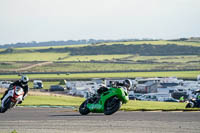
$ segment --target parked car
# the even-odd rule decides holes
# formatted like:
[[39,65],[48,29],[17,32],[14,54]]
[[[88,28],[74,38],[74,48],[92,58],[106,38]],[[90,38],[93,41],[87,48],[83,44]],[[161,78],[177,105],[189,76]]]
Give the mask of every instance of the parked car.
[[136,100],[136,99],[135,95],[129,95],[129,100]]
[[132,93],[134,94],[129,94],[129,99],[132,100],[142,100],[138,97],[140,97],[144,94],[138,93]]
[[135,99],[137,100],[141,100],[138,98],[144,94],[138,93],[134,93]]
[[177,102],[179,101],[173,98],[167,98],[163,100],[165,101],[163,102]]
[[65,88],[59,85],[54,85],[50,86],[50,87],[49,91],[64,91],[65,89]]
[[158,101],[158,97],[154,94],[145,94],[143,95],[138,97],[138,100],[145,101]]
[[34,80],[33,83],[33,88],[35,89],[39,89],[43,88],[43,82],[40,80]]

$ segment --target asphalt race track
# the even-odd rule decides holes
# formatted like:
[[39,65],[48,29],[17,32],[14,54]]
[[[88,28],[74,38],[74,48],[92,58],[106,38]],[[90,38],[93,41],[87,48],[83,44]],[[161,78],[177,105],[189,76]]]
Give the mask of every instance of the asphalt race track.
[[0,113],[0,133],[10,133],[15,130],[18,133],[61,133],[65,132],[72,133],[130,133],[200,133],[200,112],[126,112],[120,111],[112,115],[108,116],[101,114],[90,114],[86,116],[82,116],[77,112],[73,111],[72,109],[58,108],[33,108],[17,107],[16,109],[10,110],[4,114]]

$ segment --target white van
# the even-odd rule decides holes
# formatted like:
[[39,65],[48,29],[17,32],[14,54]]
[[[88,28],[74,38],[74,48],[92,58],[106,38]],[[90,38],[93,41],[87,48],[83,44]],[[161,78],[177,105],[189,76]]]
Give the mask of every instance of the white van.
[[35,89],[39,89],[43,88],[43,84],[41,80],[34,80],[33,83],[33,88]]
[[8,81],[0,81],[0,88],[9,88],[10,84],[14,82]]

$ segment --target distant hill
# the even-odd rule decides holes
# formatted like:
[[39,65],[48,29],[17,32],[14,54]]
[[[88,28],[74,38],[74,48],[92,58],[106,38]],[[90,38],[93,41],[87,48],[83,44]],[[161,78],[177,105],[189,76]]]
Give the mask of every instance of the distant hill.
[[0,48],[15,48],[30,47],[34,47],[49,46],[55,46],[70,45],[81,44],[85,44],[89,43],[85,40],[79,40],[77,41],[70,40],[66,41],[56,41],[40,42],[34,42],[36,41],[26,43],[22,43],[10,44],[0,45]]
[[200,37],[192,37],[187,40],[187,41],[200,42]]
[[[87,44],[95,44],[115,42],[135,42],[152,41],[159,41],[162,39],[149,39],[145,38],[147,39],[125,39],[109,40],[104,40],[102,39],[98,40],[94,39],[90,39],[86,40],[87,39],[79,40],[75,40],[59,41],[55,41],[39,42],[34,41],[30,42],[23,42],[12,44],[8,44],[0,45],[0,48],[15,48],[32,47],[36,47],[53,46],[61,46],[70,45]],[[179,42],[195,42],[200,43],[200,37],[192,37],[188,38],[182,38],[167,40],[163,40],[169,42],[169,44],[172,44],[174,41]]]
[[6,50],[0,52],[0,54],[17,53],[26,53],[35,52],[46,53],[50,52],[61,53],[70,53],[70,55],[104,55],[123,54],[137,54],[143,56],[159,56],[178,55],[200,55],[200,47],[188,46],[177,45],[175,44],[157,45],[145,44],[137,45],[129,44],[131,45],[118,44],[115,44],[111,45],[92,45],[81,47],[74,47],[54,48],[49,48],[43,49],[45,48],[39,49],[15,49],[11,48],[5,49]]
[[169,40],[167,41],[180,41],[193,42],[200,42],[200,37],[192,37],[188,38],[181,38]]
[[136,41],[139,39],[127,39],[111,40],[100,40],[91,39],[87,40],[76,40],[60,41],[55,41],[41,42],[31,41],[33,42],[24,43],[8,44],[0,45],[0,48],[15,48],[30,47],[35,47],[50,46],[57,46],[70,45],[85,44],[96,44],[100,43],[113,42],[121,42],[132,41]]

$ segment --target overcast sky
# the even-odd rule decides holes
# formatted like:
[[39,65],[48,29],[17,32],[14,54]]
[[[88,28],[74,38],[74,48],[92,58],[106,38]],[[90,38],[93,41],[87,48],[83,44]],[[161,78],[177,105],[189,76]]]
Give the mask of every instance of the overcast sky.
[[0,44],[35,41],[39,42],[44,41],[74,40],[85,39],[121,39],[136,38],[140,39],[145,38],[164,39],[168,39],[184,37],[200,36],[200,0],[0,0]]

